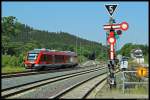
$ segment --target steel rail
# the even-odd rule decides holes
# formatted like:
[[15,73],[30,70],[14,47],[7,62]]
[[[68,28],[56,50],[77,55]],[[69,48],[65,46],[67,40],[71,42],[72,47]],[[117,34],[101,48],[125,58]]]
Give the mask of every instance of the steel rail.
[[[104,72],[104,73],[97,75],[87,79],[76,84],[70,87],[68,87],[68,88],[53,96],[49,97],[51,99],[61,99],[61,97],[64,97],[62,96],[68,93],[74,89],[78,87],[83,84],[88,83],[86,82],[93,80],[91,79],[96,78],[105,74],[107,74],[107,72]],[[90,89],[87,91],[81,99],[85,99],[94,89],[104,81],[107,80],[107,76],[102,79]],[[120,72],[118,71],[116,72],[114,73],[116,73]]]
[[[60,98],[65,94],[71,91],[81,85],[93,79],[94,78],[98,77],[107,73],[107,72],[100,74],[87,79],[76,84],[68,88],[63,91],[62,91],[59,93],[51,97],[48,98],[52,99],[59,99]],[[85,95],[80,99],[84,98],[83,99],[91,92],[94,87],[92,89],[85,93]],[[100,83],[102,83],[106,78],[107,80],[107,76],[99,82]]]
[[[12,96],[26,91],[37,87],[45,85],[51,83],[65,79],[76,76],[84,74],[91,72],[97,71],[101,69],[103,69],[106,67],[97,67],[99,68],[95,68],[82,71],[78,72],[71,73],[63,75],[50,78],[46,79],[33,82],[25,84],[18,86],[12,87],[7,89],[3,89],[2,92],[2,97],[4,98]],[[23,87],[24,87],[24,89],[19,89]],[[10,89],[12,92],[9,93]],[[46,82],[47,81],[49,82]],[[17,91],[14,91],[15,90]]]
[[[88,94],[89,96],[91,92],[99,85],[106,80],[107,80],[107,77],[104,78],[95,85],[84,95],[82,99],[86,99],[88,96]],[[120,72],[118,71],[114,72],[116,73]]]
[[[75,72],[67,74],[63,75],[60,75],[53,77],[39,80],[32,82],[27,83],[15,86],[6,88],[1,90],[2,92],[5,91],[15,88],[22,87],[20,86],[28,85],[32,84],[36,82],[46,81],[47,80],[56,78],[64,76],[73,74],[78,73],[78,72]],[[89,69],[81,71],[79,69],[79,72],[89,71],[87,70],[95,69],[95,66],[94,68]],[[96,68],[100,68],[101,67],[97,67]]]
[[[94,65],[87,65],[89,66],[79,67],[74,67],[62,68],[58,68],[52,69],[45,71],[39,71],[33,70],[20,72],[8,73],[3,73],[1,76],[1,78],[9,78],[16,77],[27,76],[32,75],[43,74],[51,72],[52,73],[56,72],[65,71],[69,70],[74,69],[76,70],[77,68],[77,70],[80,69],[88,68],[89,67]],[[95,64],[96,66],[101,64]]]

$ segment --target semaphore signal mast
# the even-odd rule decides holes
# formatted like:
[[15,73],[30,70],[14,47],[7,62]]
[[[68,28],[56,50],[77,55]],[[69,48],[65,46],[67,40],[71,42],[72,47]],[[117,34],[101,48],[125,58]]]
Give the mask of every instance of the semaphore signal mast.
[[103,26],[104,30],[108,31],[106,32],[107,36],[107,43],[109,46],[108,54],[109,54],[108,64],[109,72],[108,83],[109,81],[110,88],[113,87],[117,86],[116,85],[115,76],[115,65],[116,67],[115,61],[116,57],[115,59],[116,55],[115,57],[115,49],[114,47],[116,43],[119,36],[117,36],[122,34],[122,31],[121,30],[125,31],[127,30],[129,25],[128,24],[127,22],[123,22],[118,24],[117,25],[114,18],[113,20],[113,16],[112,16],[117,6],[117,4],[106,4],[105,6],[110,16],[109,22],[110,23]]

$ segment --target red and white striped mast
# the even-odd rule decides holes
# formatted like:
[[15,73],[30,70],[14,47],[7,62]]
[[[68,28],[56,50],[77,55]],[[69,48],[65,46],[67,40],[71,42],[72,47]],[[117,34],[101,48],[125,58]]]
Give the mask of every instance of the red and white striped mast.
[[[104,30],[105,30],[109,33],[107,37],[107,43],[110,47],[109,51],[108,55],[109,54],[108,64],[109,72],[110,72],[109,75],[108,80],[109,78],[110,89],[113,85],[113,87],[116,86],[115,75],[115,65],[116,67],[115,62],[115,49],[114,47],[116,43],[115,32],[116,34],[115,30],[120,30],[118,31],[122,30],[124,31],[128,29],[128,24],[127,22],[123,22],[119,24],[114,24],[116,23],[112,16],[117,6],[117,4],[106,4],[105,6],[110,15],[110,17],[109,24],[105,25],[104,26]],[[120,33],[117,34],[120,35]]]

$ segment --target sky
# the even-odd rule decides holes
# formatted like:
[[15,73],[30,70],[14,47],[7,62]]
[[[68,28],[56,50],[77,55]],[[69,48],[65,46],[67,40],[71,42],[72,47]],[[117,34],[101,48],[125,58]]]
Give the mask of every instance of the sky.
[[118,40],[116,45],[117,49],[120,49],[123,45],[127,43],[140,44],[145,44],[149,45],[148,42],[149,37],[148,28],[148,2],[53,2],[4,2],[3,0],[2,5],[2,17],[7,16],[15,16],[18,20],[20,22],[28,25],[36,29],[45,30],[51,32],[61,32],[59,31],[67,32],[74,35],[81,37],[88,40],[95,41],[104,45],[106,44],[106,30],[103,29],[103,25],[107,24],[109,20],[110,16],[105,6],[105,4],[118,4],[117,8],[113,14],[113,18],[114,18],[117,24],[119,24],[122,22],[126,21],[129,25],[129,29],[125,31],[122,31],[122,34]]

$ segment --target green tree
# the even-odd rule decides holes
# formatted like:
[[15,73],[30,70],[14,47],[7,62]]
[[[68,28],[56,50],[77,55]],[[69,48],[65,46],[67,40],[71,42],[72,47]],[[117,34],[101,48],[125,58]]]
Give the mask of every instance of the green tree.
[[10,39],[8,36],[2,36],[2,54],[6,54],[8,50],[8,46]]
[[2,21],[1,19],[2,25],[2,52],[3,54],[7,54],[8,48],[9,48],[9,44],[11,41],[11,37],[17,36],[16,35],[19,31],[19,29],[17,29],[16,30],[15,25],[17,21],[16,17],[12,16],[7,16],[9,17],[2,17]]
[[7,16],[9,17],[2,17],[2,35],[9,36],[15,35],[15,24],[17,21],[16,17],[12,16]]

